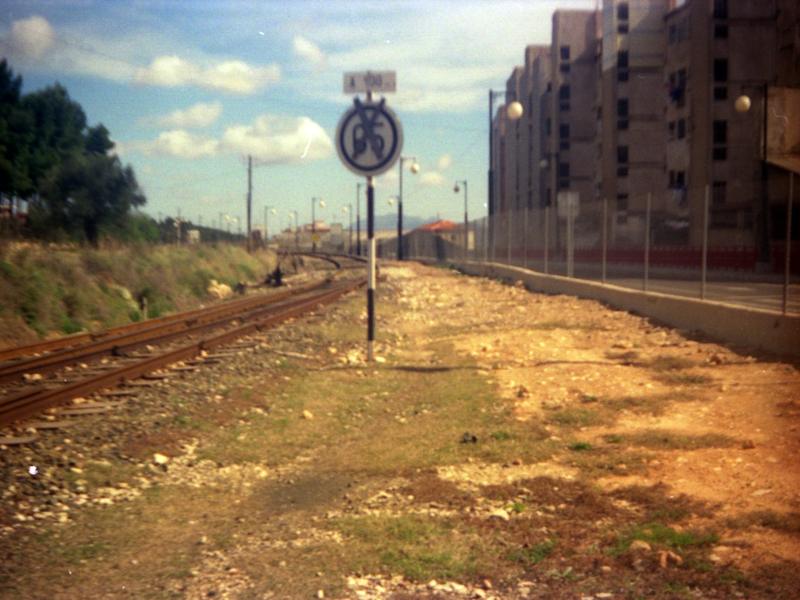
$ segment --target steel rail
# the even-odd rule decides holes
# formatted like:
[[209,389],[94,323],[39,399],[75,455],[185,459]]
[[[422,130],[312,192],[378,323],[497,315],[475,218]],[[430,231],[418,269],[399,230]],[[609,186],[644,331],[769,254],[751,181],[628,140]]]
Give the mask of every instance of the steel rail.
[[[193,310],[106,329],[94,332],[83,332],[30,344],[0,350],[0,361],[5,361],[29,357],[43,353],[86,344],[129,333],[135,332],[155,326],[184,321],[193,317],[199,317],[224,307],[234,307],[241,303],[246,304],[257,299],[247,298],[227,302],[223,304]],[[259,297],[260,301],[269,301],[282,298],[312,290],[328,282],[329,277],[322,281],[310,283],[273,294],[269,294]]]
[[321,287],[330,282],[330,278],[322,281],[273,294],[239,300],[171,316],[166,320],[157,322],[151,321],[147,325],[130,330],[123,329],[111,335],[106,335],[84,343],[59,349],[43,355],[23,358],[15,361],[0,365],[0,385],[21,379],[25,373],[50,373],[60,368],[120,353],[123,348],[128,349],[142,345],[153,339],[158,339],[171,334],[180,335],[200,325],[214,325],[232,320],[246,311],[257,309],[279,302],[289,297],[300,295]]
[[338,286],[334,289],[323,292],[310,299],[295,299],[290,306],[281,306],[281,310],[258,320],[203,340],[196,341],[182,347],[123,366],[99,375],[95,375],[51,389],[41,388],[30,389],[17,394],[0,399],[0,427],[4,426],[39,413],[43,410],[102,389],[120,385],[174,363],[191,359],[206,351],[219,347],[246,335],[265,329],[314,309],[318,306],[335,301],[343,295],[366,284],[366,279],[362,277]]

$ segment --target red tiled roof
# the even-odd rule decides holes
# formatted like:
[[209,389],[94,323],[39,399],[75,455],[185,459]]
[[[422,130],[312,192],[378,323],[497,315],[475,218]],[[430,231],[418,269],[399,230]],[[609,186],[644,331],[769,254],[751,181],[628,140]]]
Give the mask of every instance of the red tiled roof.
[[443,231],[453,231],[460,227],[453,222],[448,220],[440,220],[419,227],[418,229],[424,231],[440,232]]

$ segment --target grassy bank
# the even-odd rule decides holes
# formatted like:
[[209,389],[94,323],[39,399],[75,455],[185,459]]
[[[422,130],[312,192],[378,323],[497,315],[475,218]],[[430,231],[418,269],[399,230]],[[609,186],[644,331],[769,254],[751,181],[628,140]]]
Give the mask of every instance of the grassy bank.
[[0,245],[0,346],[10,346],[50,336],[69,334],[84,330],[95,330],[140,320],[144,317],[142,307],[146,302],[148,317],[153,318],[176,311],[187,310],[209,301],[207,290],[211,278],[232,286],[241,281],[259,281],[276,266],[274,252],[260,251],[248,254],[242,246],[226,244],[181,247],[144,244],[93,249],[74,246],[15,243]]

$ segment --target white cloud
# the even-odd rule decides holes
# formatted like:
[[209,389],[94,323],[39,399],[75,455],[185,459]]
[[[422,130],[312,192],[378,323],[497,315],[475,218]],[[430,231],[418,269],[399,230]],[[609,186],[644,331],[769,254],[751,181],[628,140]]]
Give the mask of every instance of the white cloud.
[[322,127],[307,117],[283,118],[272,115],[261,115],[250,125],[238,125],[227,128],[222,137],[222,142],[228,151],[244,155],[251,155],[258,160],[270,163],[280,163],[303,159],[312,160],[328,156],[333,149],[333,143]]
[[427,187],[437,187],[445,185],[448,182],[442,174],[436,171],[427,171],[420,174],[420,185]]
[[295,36],[292,43],[292,48],[294,53],[308,61],[315,69],[324,69],[327,65],[327,58],[318,45],[301,36]]
[[225,92],[251,95],[281,78],[280,68],[274,64],[267,67],[253,67],[241,61],[226,61],[204,68],[190,61],[185,60],[176,55],[155,58],[149,67],[139,69],[135,76],[135,82],[144,85],[167,87],[178,87],[192,85]]
[[214,103],[198,103],[185,110],[176,110],[169,114],[145,119],[145,124],[150,124],[157,127],[164,127],[185,129],[202,128],[206,127],[217,121],[222,112],[222,106],[220,102]]
[[157,139],[151,142],[141,142],[129,145],[125,150],[140,149],[147,154],[154,155],[162,155],[190,159],[213,156],[217,154],[219,142],[214,139],[196,135],[184,130],[171,130],[160,134]]
[[56,32],[46,19],[38,15],[34,15],[26,19],[13,21],[9,38],[10,48],[1,48],[10,55],[24,59],[40,60],[50,53],[56,45]]
[[452,160],[450,154],[441,155],[437,161],[437,167],[440,171],[444,171],[449,169],[452,165]]

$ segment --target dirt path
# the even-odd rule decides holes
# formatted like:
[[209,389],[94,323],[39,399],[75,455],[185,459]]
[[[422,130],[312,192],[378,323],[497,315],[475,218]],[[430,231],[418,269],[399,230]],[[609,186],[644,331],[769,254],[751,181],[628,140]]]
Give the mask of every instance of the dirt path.
[[[711,343],[588,300],[531,293],[522,288],[410,263],[383,264],[378,291],[378,362],[364,363],[365,310],[362,293],[303,322],[270,332],[253,348],[212,370],[155,386],[142,401],[131,400],[124,414],[100,417],[46,437],[37,448],[1,450],[8,521],[21,520],[0,538],[0,598],[206,598],[491,599],[796,598],[800,583],[800,374],[794,364]],[[29,465],[42,465],[35,478]]]

